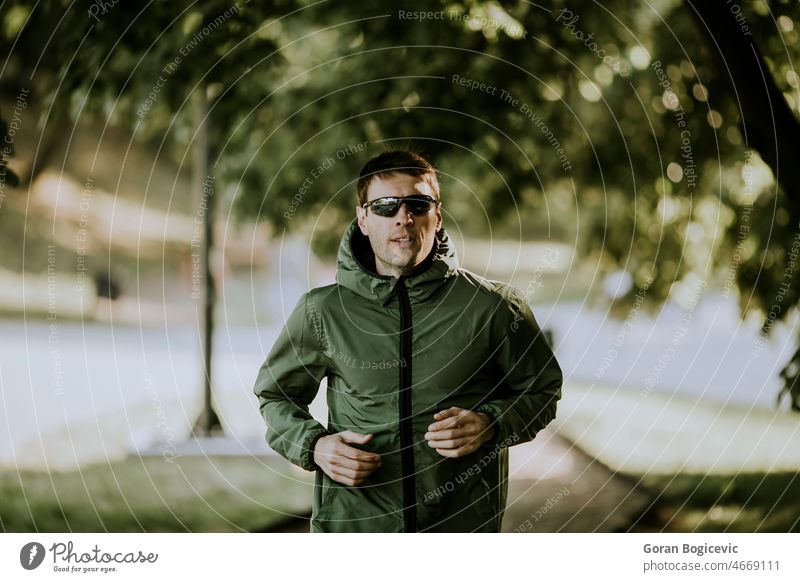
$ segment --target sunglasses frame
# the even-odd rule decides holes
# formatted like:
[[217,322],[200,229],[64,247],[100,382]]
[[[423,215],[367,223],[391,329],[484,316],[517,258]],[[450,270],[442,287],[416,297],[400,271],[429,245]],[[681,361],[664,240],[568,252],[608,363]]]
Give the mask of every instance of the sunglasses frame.
[[398,200],[395,211],[391,214],[387,215],[376,213],[373,208],[373,212],[376,216],[387,217],[394,217],[399,211],[402,204],[404,204],[406,200],[413,201],[424,201],[429,203],[428,209],[423,213],[415,213],[406,203],[406,207],[411,214],[415,216],[423,216],[429,213],[432,205],[433,208],[441,207],[441,201],[434,198],[428,195],[421,194],[403,197],[397,196],[385,196],[363,204],[360,206],[365,209],[369,209],[379,202],[389,199]]

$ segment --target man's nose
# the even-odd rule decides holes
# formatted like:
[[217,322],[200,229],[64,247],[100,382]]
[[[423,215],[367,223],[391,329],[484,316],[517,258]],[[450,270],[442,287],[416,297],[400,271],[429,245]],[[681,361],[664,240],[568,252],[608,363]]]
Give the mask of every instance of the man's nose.
[[404,225],[413,222],[413,216],[411,212],[409,212],[405,203],[401,204],[396,216],[397,225]]

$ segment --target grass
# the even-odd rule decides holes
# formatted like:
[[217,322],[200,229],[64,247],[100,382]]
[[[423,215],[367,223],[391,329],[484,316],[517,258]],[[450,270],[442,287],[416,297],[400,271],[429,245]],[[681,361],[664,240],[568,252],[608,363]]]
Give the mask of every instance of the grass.
[[[299,473],[277,458],[264,461],[246,457],[180,457],[170,464],[159,458],[133,458],[121,462],[92,465],[77,472],[0,472],[0,530],[7,532],[220,532],[263,531],[278,526],[292,515],[307,514],[313,489],[308,475]],[[800,476],[796,473],[742,473],[734,476],[682,475],[646,476],[640,481],[654,501],[624,532],[800,532]]]
[[643,532],[782,532],[800,532],[800,473],[783,473],[740,473],[732,476],[704,475],[648,476],[642,480],[646,491],[650,492],[654,502],[628,531]]
[[258,459],[247,457],[181,457],[168,462],[159,457],[133,457],[121,462],[92,465],[74,472],[3,471],[0,475],[0,528],[6,532],[221,532],[260,531],[270,528],[296,514],[309,512],[312,490],[308,475],[291,469],[281,458]]

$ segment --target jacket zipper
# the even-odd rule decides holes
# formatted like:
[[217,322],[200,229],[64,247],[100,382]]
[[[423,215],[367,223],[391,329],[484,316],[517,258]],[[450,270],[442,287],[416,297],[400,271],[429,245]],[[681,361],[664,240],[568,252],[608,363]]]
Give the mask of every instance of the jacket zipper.
[[410,300],[403,280],[401,277],[396,285],[400,306],[400,363],[405,365],[399,367],[400,372],[399,393],[399,414],[402,478],[404,532],[416,532],[416,511],[415,468],[413,448],[412,413],[412,395],[411,391],[412,379],[411,357],[412,349],[412,321]]

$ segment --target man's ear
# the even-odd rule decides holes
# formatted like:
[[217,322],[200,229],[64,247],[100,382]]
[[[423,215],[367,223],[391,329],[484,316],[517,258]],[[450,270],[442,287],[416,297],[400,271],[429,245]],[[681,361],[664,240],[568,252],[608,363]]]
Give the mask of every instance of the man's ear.
[[437,223],[436,228],[436,232],[440,231],[442,227],[443,221],[441,213],[440,207],[436,206],[435,212]]
[[364,235],[368,235],[368,230],[366,224],[366,210],[360,206],[356,206],[356,212],[358,221],[358,225],[361,231]]

